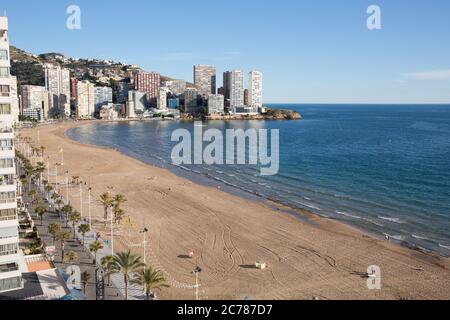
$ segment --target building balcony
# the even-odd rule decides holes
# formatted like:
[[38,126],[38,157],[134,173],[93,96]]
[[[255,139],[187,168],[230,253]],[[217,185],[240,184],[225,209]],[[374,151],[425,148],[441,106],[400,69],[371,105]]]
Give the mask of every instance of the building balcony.
[[[5,238],[0,237],[0,245],[11,244],[15,243],[19,243],[19,236],[17,235],[18,236],[8,237],[3,237]],[[1,232],[1,227],[0,230]]]

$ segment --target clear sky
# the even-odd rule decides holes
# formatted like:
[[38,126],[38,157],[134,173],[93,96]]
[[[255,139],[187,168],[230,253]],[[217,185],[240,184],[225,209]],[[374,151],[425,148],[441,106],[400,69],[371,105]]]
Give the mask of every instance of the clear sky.
[[[12,44],[36,54],[46,52],[60,52],[72,57],[111,59],[139,65],[149,71],[158,71],[165,75],[192,81],[192,68],[194,64],[213,64],[217,66],[219,85],[223,71],[234,69],[248,70],[256,69],[264,72],[264,102],[321,103],[450,103],[450,1],[446,0],[275,0],[191,0],[171,0],[167,1],[145,0],[68,0],[2,0],[0,4],[1,14],[5,9],[10,21],[10,38]],[[366,25],[368,5],[377,4],[381,9],[382,30],[369,31]],[[66,29],[67,8],[71,3],[81,7],[81,30]]]

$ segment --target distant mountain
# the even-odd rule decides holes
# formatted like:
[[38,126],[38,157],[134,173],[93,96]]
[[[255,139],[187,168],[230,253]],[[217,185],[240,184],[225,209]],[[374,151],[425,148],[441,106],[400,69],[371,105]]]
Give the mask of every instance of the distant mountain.
[[[11,74],[17,77],[19,88],[23,85],[34,85],[45,86],[45,81],[43,69],[43,64],[49,63],[58,65],[70,69],[72,77],[82,80],[88,80],[98,85],[110,85],[114,87],[117,82],[125,79],[133,72],[143,70],[139,66],[124,64],[125,63],[96,59],[75,59],[66,57],[62,54],[53,52],[34,55],[11,45],[10,49],[11,61]],[[173,80],[172,78],[161,75],[161,81]],[[187,87],[193,87],[193,83],[187,83]]]

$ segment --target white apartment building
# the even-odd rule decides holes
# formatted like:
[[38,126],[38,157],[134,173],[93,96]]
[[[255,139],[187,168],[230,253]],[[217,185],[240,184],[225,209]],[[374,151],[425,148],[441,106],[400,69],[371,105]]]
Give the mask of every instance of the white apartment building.
[[168,109],[167,102],[167,97],[169,93],[170,92],[168,88],[164,87],[163,87],[161,88],[160,89],[157,104],[157,109],[160,110],[166,110]]
[[21,95],[22,99],[22,107],[21,114],[24,115],[42,114],[44,119],[48,119],[49,115],[49,99],[50,95],[44,86],[24,85],[22,87],[22,91]]
[[94,90],[95,100],[95,110],[96,112],[100,112],[104,106],[108,106],[108,104],[113,103],[113,92],[112,88],[108,87],[98,87],[96,86]]
[[262,83],[263,77],[261,72],[257,71],[250,71],[249,74],[249,94],[248,103],[250,107],[257,108],[262,108]]
[[49,64],[44,65],[45,78],[45,82],[46,88],[50,93],[50,112],[51,116],[61,116],[70,117],[70,70],[57,66]]
[[145,92],[138,91],[134,90],[130,90],[128,93],[128,100],[126,104],[126,114],[127,118],[135,118],[143,115],[146,110],[147,110],[148,106],[147,93]]
[[76,110],[76,114],[77,118],[90,118],[94,117],[95,109],[95,88],[94,84],[86,80],[77,82],[77,87]]
[[224,113],[224,96],[220,94],[210,94],[208,97],[208,113],[209,115],[216,114],[220,114]]
[[230,107],[233,110],[237,108],[245,106],[244,105],[244,76],[242,71],[238,70],[235,70],[230,72],[229,80]]
[[8,18],[0,16],[0,292],[15,290],[22,288],[22,277],[19,265],[20,258],[18,226],[19,226],[17,211],[16,187],[16,171],[14,141],[14,132],[13,127],[15,120],[15,116],[18,112],[15,102],[17,98],[13,96],[14,79],[10,76],[10,60],[8,30]]

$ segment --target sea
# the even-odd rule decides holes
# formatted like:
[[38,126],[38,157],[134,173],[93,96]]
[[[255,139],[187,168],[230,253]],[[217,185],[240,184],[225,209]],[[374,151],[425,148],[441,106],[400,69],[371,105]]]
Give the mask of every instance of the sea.
[[255,199],[269,199],[296,208],[305,209],[323,217],[340,220],[381,238],[388,235],[392,241],[417,249],[433,251],[445,256],[450,256],[450,105],[335,105],[271,104],[270,108],[286,108],[298,111],[304,120],[294,121],[209,121],[201,124],[203,130],[214,128],[223,132],[227,129],[279,129],[279,173],[272,176],[262,176],[258,165],[173,165],[171,158],[172,149],[177,143],[170,140],[175,129],[186,129],[194,135],[194,122],[170,121],[100,122],[74,128],[67,132],[67,136],[79,142],[112,148],[144,162],[164,168],[198,183],[206,184],[240,196]]

